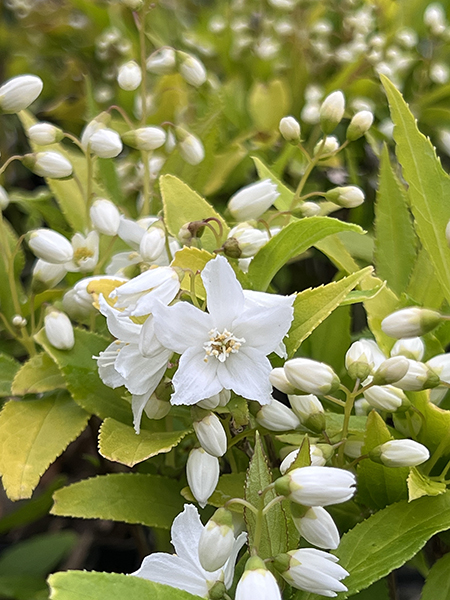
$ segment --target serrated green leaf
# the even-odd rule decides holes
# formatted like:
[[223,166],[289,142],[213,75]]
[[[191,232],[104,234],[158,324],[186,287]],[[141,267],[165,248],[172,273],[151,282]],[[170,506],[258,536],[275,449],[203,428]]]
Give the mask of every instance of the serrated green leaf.
[[315,328],[319,326],[334,309],[338,307],[341,301],[345,299],[350,291],[371,273],[373,267],[367,267],[338,281],[313,289],[309,289],[299,293],[296,298],[293,305],[294,309],[294,318],[292,324],[285,342],[289,357],[293,355],[300,345],[311,333]]
[[359,266],[343,243],[338,234],[334,234],[326,238],[315,243],[314,246],[329,258],[335,265],[338,269],[346,273],[350,274],[359,270]]
[[100,454],[109,460],[121,463],[131,467],[153,456],[163,453],[167,453],[181,441],[192,430],[188,430],[167,432],[153,432],[142,429],[138,436],[133,428],[108,417],[103,423],[100,429],[99,438],[99,450]]
[[423,496],[436,496],[446,492],[446,484],[442,482],[434,481],[425,476],[414,467],[410,471],[410,473],[407,479],[409,501],[415,500]]
[[276,184],[278,193],[280,194],[274,204],[275,207],[280,211],[286,211],[290,209],[293,197],[294,197],[294,191],[290,190],[264,163],[259,157],[251,156],[257,170],[259,178],[262,180],[270,178],[274,184]]
[[438,560],[431,568],[422,590],[421,600],[447,600],[450,596],[450,552]]
[[435,273],[433,265],[425,249],[421,248],[419,252],[412,272],[411,277],[406,293],[410,297],[420,306],[424,306],[433,309],[440,309],[444,301],[444,296],[440,285]]
[[138,523],[151,527],[158,527],[170,530],[174,517],[182,511],[183,502],[180,492],[180,487],[178,482],[168,478],[155,475],[124,473],[107,475],[83,480],[55,492],[54,497],[55,504],[50,512],[54,515],[122,521],[129,523]]
[[11,395],[12,391],[11,389],[12,383],[16,374],[20,368],[20,364],[18,362],[8,355],[0,354],[0,397],[5,397]]
[[12,393],[16,395],[24,395],[30,393],[41,393],[58,389],[62,389],[66,386],[65,381],[58,367],[48,354],[41,353],[34,356],[22,366],[15,376],[12,385]]
[[[264,517],[261,538],[258,549],[258,556],[265,559],[287,551],[288,547],[288,535],[286,517],[283,509],[279,503],[272,507]],[[263,449],[261,440],[258,432],[256,432],[254,453],[247,474],[245,492],[245,500],[259,509],[261,501],[260,492],[272,482],[272,476]],[[249,509],[244,509],[244,514],[247,526],[250,548],[254,543],[255,530],[256,522],[255,516]],[[277,495],[273,489],[264,495],[264,506]]]
[[[366,311],[368,323],[377,343],[387,356],[395,341],[385,334],[381,328],[381,322],[387,315],[395,311],[398,307],[398,299],[395,293],[386,286],[383,286],[375,298],[364,300],[364,307]],[[379,278],[369,275],[361,282],[361,290],[372,289],[382,283]]]
[[411,215],[408,208],[405,188],[399,181],[394,172],[391,164],[388,149],[384,145],[381,156],[379,183],[375,207],[375,262],[377,274],[381,279],[385,279],[392,290],[398,294],[404,292],[408,284],[416,257],[416,238],[411,219]]
[[79,571],[69,571],[52,574],[48,580],[51,591],[50,600],[106,600],[126,600],[130,599],[137,600],[201,600],[200,597],[178,589],[141,578],[127,575],[112,573],[102,573]]
[[67,387],[75,401],[87,412],[95,414],[103,419],[110,417],[127,424],[132,424],[132,416],[131,407],[121,396],[121,392],[110,388],[103,384],[98,375],[96,361],[91,357],[96,356],[108,346],[108,340],[101,336],[91,331],[74,328],[75,344],[72,350],[58,350],[49,343],[43,328],[34,338],[44,349],[58,366],[65,380]]
[[[8,274],[9,270],[8,255],[14,253],[18,242],[18,236],[8,221],[2,217],[2,225],[0,228],[0,280],[3,282],[8,282]],[[1,311],[7,319],[10,319],[18,312],[9,285],[0,285],[0,301]],[[21,247],[17,252],[14,261],[14,273],[17,292],[19,297],[24,296],[23,288],[19,277],[24,267],[25,259],[23,251]]]
[[450,204],[448,200],[450,193],[450,179],[443,169],[430,141],[418,130],[415,119],[396,87],[384,76],[380,75],[388,98],[394,125],[394,138],[397,144],[396,149],[398,159],[402,167],[403,176],[409,185],[409,195],[411,208],[416,224],[417,233],[434,266],[436,275],[446,298],[450,303],[450,249],[447,243],[445,233],[445,226],[450,219]]
[[9,498],[15,500],[30,497],[40,478],[47,468],[84,429],[90,416],[76,404],[66,392],[53,396],[35,400],[6,403],[0,415],[0,472],[2,476],[3,486]]
[[352,231],[363,233],[362,229],[358,226],[327,217],[311,217],[292,222],[270,239],[268,243],[260,249],[251,262],[249,268],[249,278],[255,290],[265,291],[275,275],[289,260],[298,256],[322,239],[341,231]]

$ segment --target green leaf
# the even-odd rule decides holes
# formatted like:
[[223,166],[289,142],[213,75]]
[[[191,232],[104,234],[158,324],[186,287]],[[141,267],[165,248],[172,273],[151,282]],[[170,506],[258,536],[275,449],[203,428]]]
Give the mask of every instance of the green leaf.
[[[0,301],[1,311],[9,321],[18,311],[13,298],[10,287],[6,282],[8,282],[8,276],[9,268],[7,268],[8,260],[7,247],[12,256],[17,246],[18,240],[18,236],[8,221],[2,217],[2,225],[0,228],[0,280],[6,283],[0,287]],[[19,277],[23,269],[25,263],[23,251],[21,247],[17,252],[14,261],[14,272],[17,291],[19,297],[24,296],[23,288]]]
[[435,270],[431,261],[425,249],[422,247],[418,254],[416,262],[414,266],[409,284],[406,292],[418,305],[427,307],[431,309],[440,309],[444,301],[444,296],[438,280],[435,274]]
[[97,158],[96,164],[102,185],[103,183],[110,199],[119,206],[123,206],[124,199],[122,191],[122,186],[117,173],[114,160],[110,158]]
[[[330,412],[326,412],[326,427],[327,435],[331,438],[342,432],[344,415]],[[367,424],[367,416],[361,416],[351,415],[349,423],[349,434],[360,434],[365,433]]]
[[409,502],[424,496],[436,496],[446,492],[446,484],[442,482],[434,481],[423,475],[414,466],[411,470],[407,480]]
[[16,600],[46,600],[48,597],[48,590],[44,578],[25,575],[6,575],[0,577],[0,597],[5,598],[13,598]]
[[285,211],[289,210],[295,193],[287,187],[263,162],[259,157],[251,156],[257,170],[259,178],[262,180],[267,179],[271,179],[274,184],[276,184],[278,193],[280,194],[274,204],[279,211]]
[[352,231],[363,233],[362,229],[358,226],[327,217],[312,217],[292,222],[277,234],[264,246],[257,253],[250,264],[249,271],[249,277],[254,289],[265,291],[275,275],[289,260],[298,256],[320,240],[341,231]]
[[279,120],[288,113],[291,104],[290,89],[285,80],[277,79],[272,79],[271,81],[262,83],[257,81],[253,84],[248,97],[248,111],[257,129],[264,132],[274,130],[278,131]]
[[[204,250],[185,247],[178,251],[177,251],[171,264],[172,267],[178,267],[182,269],[190,269],[193,273],[197,273],[197,271],[202,271],[207,262],[214,258],[214,255]],[[198,298],[205,299],[206,297],[206,292],[201,278],[197,275],[195,278],[195,291]],[[181,283],[181,288],[187,290],[191,290],[191,277],[187,271]]]
[[[385,334],[381,328],[381,322],[387,315],[395,311],[398,307],[398,299],[394,292],[384,285],[380,290],[376,297],[364,301],[364,307],[366,311],[368,323],[377,343],[387,356],[394,343],[394,340]],[[379,278],[369,275],[361,282],[361,290],[372,289],[382,283]]]
[[[229,229],[222,217],[217,213],[209,203],[187,185],[173,175],[163,175],[159,181],[163,201],[165,222],[168,229],[171,234],[176,237],[181,227],[186,224],[193,221],[200,221],[204,219],[212,217],[221,223],[223,230],[223,240],[228,233]],[[217,248],[217,242],[212,232],[206,227],[201,239],[202,244],[207,250],[211,251]],[[218,224],[213,221],[212,226],[218,230]]]
[[161,453],[167,453],[181,441],[192,430],[188,430],[167,432],[153,432],[142,429],[138,436],[133,428],[108,417],[103,423],[100,429],[99,438],[99,450],[100,454],[109,460],[121,463],[130,467],[151,457]]
[[40,478],[47,468],[84,429],[89,417],[70,397],[66,392],[37,400],[23,401],[11,401],[6,403],[0,415],[0,470],[5,490],[10,499],[15,500],[30,497]]
[[5,354],[0,354],[0,397],[10,396],[12,393],[11,389],[12,383],[17,372],[20,368],[20,364],[10,356]]
[[335,265],[338,269],[346,273],[350,274],[360,269],[358,264],[354,259],[343,243],[338,234],[334,234],[326,238],[315,243],[314,246],[329,258]]
[[[369,459],[365,459],[358,464],[358,494],[364,504],[373,509],[383,508],[387,505],[407,497],[407,486],[406,482],[409,472],[409,468],[391,468],[374,462]],[[366,431],[362,453],[367,455],[373,448],[393,439],[384,421],[376,411],[372,410],[367,419]]]
[[55,492],[54,497],[55,504],[50,512],[54,515],[122,521],[129,523],[138,523],[151,527],[159,527],[163,529],[170,529],[174,518],[182,511],[183,503],[178,482],[171,479],[155,475],[124,473],[111,474],[83,480]]
[[375,207],[375,229],[376,233],[375,244],[375,262],[377,274],[381,279],[385,279],[392,290],[398,294],[402,293],[407,287],[416,257],[416,238],[408,207],[405,188],[399,181],[394,172],[390,161],[389,152],[386,145],[382,149],[380,168],[379,183]]
[[[344,365],[345,355],[351,343],[351,320],[350,307],[340,304],[312,333],[304,342],[306,345],[305,351],[306,355],[315,360],[323,362],[331,366],[339,376],[344,369]],[[330,343],[330,339],[333,339],[333,344]]]
[[[279,503],[273,506],[263,518],[262,533],[258,549],[258,555],[263,559],[268,558],[287,551],[288,547],[288,538],[286,517],[283,509]],[[256,432],[254,453],[248,470],[245,491],[245,499],[259,510],[261,499],[259,492],[272,483],[272,476],[265,457],[259,433]],[[256,522],[255,515],[249,509],[244,509],[244,514],[247,526],[250,548],[255,543],[255,532]],[[270,490],[263,498],[264,506],[276,496],[275,490]]]
[[12,393],[15,395],[24,395],[30,393],[40,393],[65,388],[65,381],[58,367],[48,354],[41,353],[34,356],[22,366],[15,376],[12,385]]
[[347,297],[349,292],[365,278],[372,271],[372,267],[367,267],[336,282],[331,282],[330,284],[312,289],[305,290],[299,293],[296,298],[293,305],[294,309],[294,318],[292,324],[285,342],[289,357],[293,355],[300,345],[326,318]]
[[146,600],[201,600],[200,597],[178,589],[141,578],[127,575],[112,573],[102,573],[79,571],[69,571],[52,574],[48,580],[51,591],[50,596],[51,600]]
[[65,380],[67,387],[73,398],[83,409],[104,419],[108,416],[127,424],[131,424],[132,420],[131,406],[121,397],[121,392],[110,388],[103,384],[98,375],[96,361],[91,357],[96,356],[108,346],[108,340],[101,336],[91,331],[74,328],[75,344],[73,350],[58,350],[50,344],[43,329],[34,337],[58,366]]
[[428,448],[432,455],[442,443],[440,451],[443,457],[450,455],[450,440],[448,433],[450,430],[450,411],[442,409],[429,401],[429,392],[426,391],[422,392],[417,392],[408,394],[414,405],[422,414],[426,425],[421,427],[416,439]]
[[345,299],[340,304],[340,306],[346,306],[370,300],[376,297],[383,289],[385,286],[384,282],[372,289],[362,290],[355,290],[350,292]]
[[450,193],[450,179],[443,169],[431,143],[417,128],[415,119],[396,87],[385,76],[380,75],[389,101],[392,119],[395,125],[394,134],[397,156],[402,168],[404,178],[409,185],[409,195],[411,208],[416,224],[417,233],[434,266],[436,275],[448,302],[450,302],[450,249],[447,243],[445,233],[445,226],[450,219],[450,204],[448,200]]
[[421,600],[447,600],[450,596],[450,553],[447,553],[432,566],[425,582],[425,584],[422,590]]

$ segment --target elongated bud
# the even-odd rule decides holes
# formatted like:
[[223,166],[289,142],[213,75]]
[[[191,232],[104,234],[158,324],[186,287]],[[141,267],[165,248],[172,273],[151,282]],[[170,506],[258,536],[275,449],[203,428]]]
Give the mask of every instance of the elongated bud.
[[220,468],[218,459],[208,453],[202,448],[196,448],[191,451],[188,458],[186,466],[186,473],[189,486],[193,495],[201,507],[205,507],[209,498],[216,488],[219,478]]
[[199,138],[179,127],[176,127],[176,135],[179,142],[178,145],[181,157],[187,162],[192,165],[196,165],[203,161],[205,154],[203,145]]
[[275,201],[279,195],[276,185],[269,179],[248,185],[242,188],[230,198],[228,205],[229,210],[234,219],[238,221],[246,221],[259,218]]
[[294,502],[291,506],[291,512],[294,524],[301,536],[305,538],[309,543],[323,549],[335,549],[339,546],[340,540],[339,532],[334,521],[328,512],[323,507],[302,507]]
[[347,129],[346,136],[348,141],[354,141],[358,139],[364,135],[368,131],[372,125],[374,117],[373,118],[373,113],[367,110],[363,110],[355,114],[352,119]]
[[106,112],[102,112],[96,117],[86,125],[82,132],[81,139],[81,144],[84,150],[87,151],[88,145],[93,134],[103,128],[107,127],[111,120],[111,115]]
[[386,317],[382,322],[381,326],[384,333],[393,338],[409,338],[424,335],[439,325],[442,321],[442,316],[437,311],[416,307],[409,307],[395,312]]
[[325,195],[326,199],[339,205],[345,208],[352,208],[356,207],[360,205],[364,202],[365,197],[363,191],[356,186],[345,186],[335,188],[329,191]]
[[345,109],[345,99],[343,93],[340,91],[335,91],[328,96],[323,102],[320,108],[320,123],[322,131],[326,134],[330,134],[337,126],[343,118]]
[[0,87],[0,110],[5,113],[16,113],[27,108],[38,97],[42,90],[43,86],[43,82],[38,76],[32,75],[20,75],[9,80]]
[[377,462],[389,467],[410,467],[419,465],[429,460],[430,454],[427,448],[421,444],[412,440],[405,440],[391,440],[377,447],[370,451],[369,456],[373,461]]
[[384,385],[397,382],[405,376],[409,368],[408,360],[402,356],[397,356],[388,359],[381,364],[373,376],[373,385]]
[[158,420],[164,418],[169,412],[171,408],[170,401],[162,399],[158,397],[157,393],[153,393],[149,398],[144,408],[144,411],[149,419]]
[[195,87],[200,87],[206,80],[207,75],[206,70],[202,62],[197,58],[184,52],[178,51],[177,54],[179,62],[179,71],[181,75],[186,82]]
[[322,154],[328,154],[336,152],[339,148],[340,145],[338,139],[334,136],[327,136],[325,142],[322,148],[322,142],[321,140],[315,145],[313,153],[316,157],[320,150]]
[[262,406],[256,415],[256,418],[259,424],[272,431],[286,431],[296,429],[300,424],[299,420],[292,410],[280,402],[274,399],[270,402],[272,403]]
[[283,367],[279,367],[272,370],[269,376],[269,380],[273,387],[286,394],[294,394],[296,390],[295,386],[290,383],[287,378]]
[[224,455],[227,449],[227,437],[223,426],[216,414],[194,407],[192,411],[194,419],[193,424],[194,430],[201,445],[204,450],[213,456],[220,457]]
[[438,375],[427,365],[421,362],[405,358],[409,364],[408,370],[405,376],[399,380],[395,382],[396,387],[406,391],[418,391],[426,389],[430,389],[438,386],[440,381]]
[[174,49],[170,47],[162,47],[151,54],[146,61],[146,69],[150,72],[161,75],[170,73],[174,71],[176,64],[176,54]]
[[205,526],[201,535],[198,548],[199,559],[202,566],[205,570],[210,572],[215,571],[223,566],[231,555],[235,540],[234,535],[233,519],[229,510],[224,508],[219,508],[214,514]]
[[44,317],[44,327],[46,335],[51,345],[60,350],[68,350],[72,349],[75,343],[73,328],[71,321],[66,314],[53,309]]
[[64,264],[56,264],[47,262],[41,259],[38,259],[33,268],[33,287],[40,287],[35,284],[36,280],[42,284],[44,284],[44,289],[48,289],[53,287],[59,283],[63,279],[67,272]]
[[403,356],[414,360],[421,361],[424,355],[425,349],[425,345],[420,337],[409,338],[399,339],[394,345],[390,353],[391,357],[398,356]]
[[[329,458],[333,455],[333,447],[326,444],[310,444],[310,460],[311,466],[318,466],[316,467],[324,466]],[[292,468],[295,461],[299,453],[299,449],[296,449],[288,454],[283,460],[280,465],[280,471],[282,475]]]
[[247,561],[244,572],[237,585],[236,591],[235,600],[254,600],[257,598],[268,600],[281,600],[281,593],[275,577],[267,568],[263,560],[257,556],[253,556]]
[[58,142],[62,140],[64,136],[62,130],[53,125],[49,123],[38,123],[31,126],[28,130],[28,135],[31,141],[36,144],[44,146]]
[[432,369],[435,374],[439,377],[440,381],[450,384],[450,356],[449,352],[444,354],[437,355],[427,361],[426,365]]
[[388,412],[394,412],[402,407],[409,408],[410,403],[403,391],[399,388],[389,385],[375,385],[364,391],[364,397],[371,407]]
[[281,119],[279,125],[279,129],[281,134],[285,140],[293,144],[297,144],[300,140],[301,130],[300,125],[296,119],[292,116],[288,116]]
[[49,263],[56,264],[63,264],[69,261],[73,258],[73,248],[69,241],[63,236],[57,232],[49,229],[38,229],[31,232],[29,237],[28,244],[31,249],[36,256]]
[[9,196],[4,187],[0,185],[0,210],[3,211],[7,208],[10,202],[10,200]]
[[226,406],[230,400],[231,396],[231,391],[224,389],[222,391],[215,395],[201,401],[197,403],[197,406],[207,410],[211,410],[220,406]]
[[320,205],[314,202],[303,202],[300,207],[299,206],[301,212],[304,217],[310,217],[319,215],[321,211],[321,209]]
[[363,380],[368,377],[374,367],[375,363],[368,345],[358,341],[352,344],[346,354],[345,359],[345,366],[351,379],[358,379]]
[[139,128],[133,131],[129,131],[122,135],[122,139],[126,144],[131,146],[140,150],[149,151],[156,149],[164,145],[166,138],[166,132],[160,127],[150,126],[148,127]]
[[301,424],[312,431],[319,433],[325,430],[326,421],[323,406],[316,396],[312,394],[306,395],[289,395],[288,398],[294,412],[300,420]]
[[330,394],[337,390],[340,384],[340,380],[331,367],[323,363],[305,358],[294,358],[286,362],[284,366],[285,374],[288,380],[295,388],[308,394],[321,395],[325,395]]
[[47,151],[45,152],[39,152],[35,154],[28,154],[24,156],[22,163],[33,172],[37,175],[48,178],[57,179],[68,177],[72,174],[73,170],[72,164],[63,155],[58,152],[52,151]]
[[100,233],[110,236],[115,236],[118,232],[120,224],[120,214],[118,209],[114,203],[106,199],[96,199],[90,209],[90,217],[94,228]]
[[123,147],[119,134],[115,131],[108,128],[104,127],[97,130],[89,139],[89,146],[92,153],[101,158],[112,158],[117,156],[122,151]]
[[[239,251],[239,255],[232,257],[239,258],[248,258],[254,256],[262,246],[264,246],[268,241],[268,237],[267,233],[253,227],[246,222],[242,222],[230,230],[228,238],[224,244],[224,251],[227,255],[227,243],[234,244],[237,242],[237,248]],[[233,250],[236,255],[237,251],[234,247]],[[235,239],[235,243],[231,241]]]
[[138,64],[134,61],[129,61],[121,66],[118,73],[117,80],[120,87],[124,90],[129,91],[133,91],[137,89],[141,83],[142,79],[142,74],[141,69]]
[[153,226],[146,231],[143,236],[140,243],[139,251],[143,259],[148,262],[153,262],[160,256],[164,249],[166,238],[165,233],[161,227]]

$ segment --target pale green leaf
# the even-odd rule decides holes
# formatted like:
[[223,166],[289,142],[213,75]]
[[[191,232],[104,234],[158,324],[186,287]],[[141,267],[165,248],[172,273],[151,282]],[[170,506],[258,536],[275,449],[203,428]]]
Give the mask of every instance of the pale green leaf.
[[130,467],[160,453],[167,453],[181,441],[191,430],[176,431],[168,432],[153,432],[142,429],[138,436],[133,428],[108,417],[103,423],[100,430],[99,439],[99,451],[101,455],[110,460],[124,464]]
[[320,240],[338,232],[348,230],[363,233],[362,229],[358,226],[327,217],[311,217],[292,222],[270,239],[268,243],[260,249],[250,264],[249,271],[249,277],[254,289],[265,291],[275,275],[288,261],[300,255]]
[[12,391],[14,395],[24,395],[30,393],[40,393],[65,388],[65,381],[60,372],[58,367],[48,354],[44,353],[40,353],[31,358],[20,369],[15,376],[12,385]]
[[[443,456],[450,456],[450,440],[448,434],[450,430],[450,411],[440,408],[429,401],[429,391],[417,392],[408,394],[414,405],[422,414],[426,425],[421,427],[416,439],[428,448],[431,454],[436,450],[441,443],[443,444],[440,451]],[[418,421],[422,426],[422,420]]]
[[[381,328],[381,323],[384,318],[398,308],[398,299],[395,293],[386,286],[383,286],[380,290],[376,297],[365,300],[364,304],[370,329],[382,351],[384,351],[387,356],[395,341],[385,334]],[[362,290],[372,289],[383,283],[380,279],[371,274],[362,281],[360,286]]]
[[345,299],[341,302],[340,306],[345,306],[367,301],[372,299],[376,297],[382,290],[385,286],[385,282],[382,283],[373,289],[361,290],[355,290],[350,292]]
[[0,397],[5,397],[11,395],[12,391],[11,389],[12,383],[17,372],[20,368],[20,364],[18,362],[8,355],[0,354]]
[[44,577],[37,577],[21,574],[23,575],[6,575],[0,576],[0,597],[17,600],[47,600],[48,596],[48,592]]
[[440,309],[444,301],[444,296],[439,282],[436,276],[434,267],[425,249],[421,248],[419,252],[412,272],[410,281],[406,292],[418,305],[427,307],[431,309]]
[[9,498],[15,500],[30,497],[40,478],[47,468],[84,429],[90,416],[76,404],[66,392],[58,395],[30,401],[11,401],[6,404],[0,414],[0,471],[2,475],[3,486]]
[[174,517],[182,511],[183,503],[178,482],[168,478],[155,475],[124,473],[111,474],[83,480],[55,492],[54,497],[55,504],[50,512],[55,515],[85,518],[91,518],[138,523],[151,527],[158,527],[170,530]]
[[359,266],[343,243],[338,234],[334,234],[326,238],[315,243],[314,246],[329,258],[339,270],[349,274],[359,270]]
[[172,587],[152,582],[142,578],[113,573],[102,573],[79,571],[69,571],[52,574],[48,580],[51,591],[50,600],[163,600],[201,600],[200,597]]
[[259,157],[251,156],[257,170],[260,180],[271,179],[274,184],[276,184],[278,193],[280,194],[274,204],[279,211],[286,211],[290,209],[293,197],[294,197],[294,192],[287,187],[264,163]]
[[450,596],[450,553],[447,553],[432,566],[426,580],[422,591],[421,600],[447,600]]
[[258,130],[266,132],[274,130],[278,131],[278,127],[280,119],[288,114],[291,103],[290,89],[285,80],[279,79],[273,79],[268,82],[264,82],[255,81],[248,95],[248,110],[254,124]]
[[409,195],[411,208],[416,224],[417,233],[434,266],[436,275],[448,302],[450,299],[450,249],[447,243],[445,233],[445,227],[450,219],[450,204],[447,200],[450,196],[450,179],[443,169],[431,143],[417,128],[415,119],[396,87],[384,76],[380,75],[389,101],[392,119],[395,125],[394,130],[394,138],[397,144],[396,149],[398,159],[402,167],[403,176],[409,185]]
[[[0,301],[1,311],[6,318],[10,319],[16,314],[22,310],[22,308],[18,309],[12,295],[10,287],[8,284],[9,260],[8,256],[14,253],[18,243],[18,236],[13,228],[7,220],[2,217],[2,225],[0,228],[0,280],[5,283],[0,286]],[[16,288],[19,297],[24,296],[23,288],[20,279],[20,275],[23,269],[25,262],[23,249],[19,247],[14,260],[14,271]]]
[[[184,247],[176,253],[171,264],[172,267],[178,267],[181,269],[187,269],[191,271],[195,274],[199,271],[202,271],[207,262],[214,258],[214,255],[206,251],[195,248]],[[201,277],[197,275],[195,278],[195,290],[197,297],[204,299],[206,298],[206,292]],[[187,290],[191,290],[191,276],[187,270],[181,282],[181,288]]]
[[[308,357],[325,363],[331,366],[339,377],[344,369],[344,363],[345,355],[351,343],[351,318],[350,307],[340,304],[312,333],[303,343],[306,346],[302,349]],[[333,339],[333,343],[330,343],[330,339]]]
[[418,471],[414,466],[411,470],[407,480],[409,501],[415,500],[423,496],[436,496],[446,492],[446,484],[442,482],[434,481],[430,479]]

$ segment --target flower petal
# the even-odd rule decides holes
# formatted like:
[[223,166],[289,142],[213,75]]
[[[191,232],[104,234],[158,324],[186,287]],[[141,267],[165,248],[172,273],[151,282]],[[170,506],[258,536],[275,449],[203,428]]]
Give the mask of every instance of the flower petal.
[[177,555],[191,564],[194,569],[204,576],[206,572],[201,566],[198,554],[198,548],[201,536],[204,528],[201,522],[197,508],[192,504],[185,504],[183,512],[174,519],[171,530],[171,540]]
[[243,312],[233,323],[231,329],[234,335],[237,337],[245,339],[245,347],[250,346],[259,350],[266,355],[275,350],[289,330],[293,316],[293,308],[289,305],[282,305],[270,307],[263,307],[253,304],[248,306],[246,301],[246,308]]
[[173,384],[175,388],[175,392],[171,399],[171,403],[176,405],[181,404],[191,405],[203,399],[208,398],[220,392],[223,387],[217,376],[217,371],[218,367],[221,363],[215,358],[210,358],[206,363],[204,359],[205,353],[204,348],[193,347],[185,351],[180,359],[178,369],[173,378]]
[[209,261],[203,270],[201,275],[207,294],[207,307],[209,312],[213,318],[214,326],[221,331],[225,328],[229,329],[234,319],[241,314],[244,304],[244,297],[242,288],[229,262],[223,257],[219,255],[213,260]]
[[212,323],[211,316],[190,304],[186,302],[179,302],[173,306],[167,307],[160,303],[154,306],[153,312],[154,320],[154,327],[156,335],[162,344],[173,351],[181,354],[190,348],[196,347],[197,351],[201,349],[204,356],[203,344],[207,342],[209,338],[208,332],[213,328]]
[[160,379],[159,375],[162,368],[164,373],[171,352],[163,348],[159,354],[154,355],[150,358],[146,358],[140,353],[138,344],[128,344],[121,349],[115,363],[116,370],[124,377],[126,381],[125,385],[132,394],[146,394],[153,386],[153,391],[158,384]]
[[247,399],[257,401],[261,404],[267,404],[271,402],[271,397],[272,387],[269,380],[269,375],[272,369],[270,362],[266,357],[259,349],[248,347],[243,345],[238,353],[230,355],[225,362],[219,364],[217,375],[222,388],[233,390],[237,394],[242,396]]
[[240,550],[247,541],[247,532],[242,532],[235,540],[232,552],[223,569],[224,575],[224,581],[226,589],[230,588],[233,582],[234,573],[237,557]]

